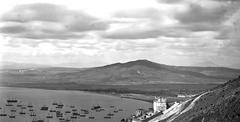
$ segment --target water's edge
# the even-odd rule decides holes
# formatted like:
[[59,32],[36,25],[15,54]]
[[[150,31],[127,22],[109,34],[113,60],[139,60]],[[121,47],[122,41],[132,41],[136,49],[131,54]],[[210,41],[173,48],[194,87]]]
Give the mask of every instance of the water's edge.
[[126,99],[130,99],[139,101],[144,102],[151,103],[151,101],[144,99],[137,98],[133,96],[131,97],[130,97],[125,94],[114,93],[104,92],[87,91],[83,90],[79,90],[63,89],[54,89],[42,88],[36,87],[38,88],[28,87],[24,87],[8,86],[0,86],[0,88],[17,88],[32,89],[46,90],[59,91],[72,91],[81,92],[95,94],[104,95],[116,97]]

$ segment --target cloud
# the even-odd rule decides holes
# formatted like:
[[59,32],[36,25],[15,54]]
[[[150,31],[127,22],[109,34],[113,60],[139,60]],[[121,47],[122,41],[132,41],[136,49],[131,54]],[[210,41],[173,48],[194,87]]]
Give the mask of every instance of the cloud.
[[54,4],[37,3],[39,4],[28,4],[16,6],[16,7],[7,13],[5,13],[2,17],[2,21],[7,21],[22,22],[39,21],[50,21],[54,22],[63,20],[61,18],[65,16],[63,15],[69,12],[62,6],[52,5]]
[[19,38],[38,39],[62,39],[77,38],[81,38],[85,36],[87,34],[81,33],[76,33],[71,31],[67,31],[60,23],[46,22],[29,22],[27,23],[8,23],[1,27],[0,29],[0,33],[2,33],[15,38],[19,37]]
[[[212,31],[218,32],[223,27],[222,23],[226,20],[229,13],[229,9],[232,5],[226,5],[220,2],[203,0],[199,2],[200,1],[180,0],[174,0],[172,1],[158,0],[160,8],[151,8],[139,9],[128,11],[129,10],[116,12],[113,16],[122,20],[130,20],[128,19],[134,20],[127,23],[112,23],[111,26],[112,31],[107,31],[101,35],[105,38],[114,39],[140,39],[157,38],[161,36],[179,38],[183,37],[185,38],[196,37],[195,33],[199,32]],[[117,29],[112,29],[112,28],[117,27]]]
[[[162,10],[157,8],[143,8],[139,9],[135,9],[130,11],[126,10],[119,11],[114,14],[114,18],[119,21],[111,23],[110,29],[108,30],[104,33],[102,35],[103,38],[114,39],[142,39],[157,38],[164,35],[169,36],[178,36],[172,30],[176,23],[178,23],[166,10]],[[171,10],[175,10],[173,8],[177,9],[182,7],[176,6],[167,6],[167,9]]]
[[38,4],[31,4],[19,5],[10,11],[6,13],[1,17],[1,21],[3,25],[0,29],[2,33],[8,34],[15,37],[27,38],[38,39],[42,38],[43,39],[62,39],[77,38],[81,38],[84,32],[93,31],[97,31],[106,30],[108,27],[108,23],[104,22],[103,21],[85,13],[82,11],[78,11],[70,10],[62,6],[50,4],[36,3]]
[[209,9],[201,6],[197,4],[190,4],[189,9],[189,10],[183,13],[180,13],[176,14],[176,19],[183,23],[189,24],[190,23],[202,23],[200,22],[209,23],[218,23],[222,21],[226,12],[228,11],[227,9],[223,7],[224,8],[211,8]]
[[20,33],[28,31],[29,30],[20,24],[15,25],[13,24],[9,24],[6,26],[4,26],[0,28],[0,32],[3,33],[9,34],[7,33],[12,34]]
[[159,46],[158,40],[157,42],[155,39],[140,39],[138,40],[127,40],[123,41],[121,40],[117,40],[117,42],[115,46],[115,50],[120,51],[139,51],[150,50],[156,48],[160,47]]
[[[233,2],[234,0],[206,0],[152,0],[141,2],[135,1],[103,2],[93,5],[90,1],[86,7],[84,2],[64,4],[66,2],[56,2],[61,5],[39,3],[35,4],[28,4],[16,3],[18,6],[12,9],[1,16],[0,25],[0,37],[2,41],[0,43],[4,42],[1,46],[1,51],[6,52],[4,59],[11,59],[17,61],[44,63],[69,63],[73,66],[77,65],[86,66],[90,66],[99,65],[99,60],[102,65],[109,63],[147,58],[148,59],[162,63],[181,65],[188,65],[198,61],[200,62],[208,60],[213,61],[218,64],[239,62],[239,56],[240,52],[239,33],[240,28],[239,13],[239,2]],[[106,3],[107,8],[100,7]]]
[[226,27],[224,23],[226,22],[231,14],[235,13],[235,12],[239,7],[239,3],[226,2],[215,0],[203,0],[199,1],[191,0],[193,1],[187,0],[185,0],[185,4],[188,6],[185,12],[179,12],[174,15],[175,19],[178,20],[182,27],[186,29],[194,32],[194,31],[198,32],[199,31],[214,31],[218,32],[222,30],[223,28],[225,29]]
[[110,33],[106,33],[102,36],[105,38],[114,39],[142,39],[155,38],[159,36],[160,34],[161,33],[157,30],[140,30],[138,31],[119,31]]
[[[199,28],[187,26],[183,26],[179,25],[180,26],[164,27],[158,27],[144,28],[132,27],[121,29],[115,31],[109,32],[102,34],[102,37],[110,39],[147,39],[154,38],[156,39],[160,37],[180,38],[191,38],[195,37],[196,38],[200,36],[195,33],[204,29],[203,27],[199,26]],[[210,28],[211,27],[206,27],[206,28]],[[210,31],[210,30],[211,29],[207,30]]]
[[127,10],[119,11],[114,14],[115,17],[122,18],[135,18],[142,19],[140,18],[151,19],[160,19],[162,18],[162,14],[161,16],[160,11],[154,8],[147,8],[143,9],[131,10],[132,11]]
[[214,0],[214,1],[227,2],[240,2],[239,0]]
[[178,4],[182,5],[186,5],[184,11],[176,11],[174,14],[174,18],[178,21],[182,28],[191,31],[217,31],[224,27],[223,23],[228,19],[229,14],[235,13],[234,12],[234,8],[239,8],[239,7],[238,3],[234,3],[230,1],[236,1],[234,0],[185,0],[169,0],[171,1],[165,0],[158,0],[159,4],[166,3],[164,4],[173,5]]
[[178,3],[184,1],[182,0],[156,0],[160,3],[170,3],[170,4],[174,3]]
[[228,43],[225,48],[232,48],[236,50],[240,50],[239,45],[240,47],[240,34],[239,36],[240,30],[240,7],[239,9],[240,2],[236,3],[234,3],[234,5],[232,9],[231,14],[228,15],[228,19],[223,23],[224,26],[220,29],[219,30],[219,34],[214,38],[217,39],[224,40],[228,41]]
[[184,29],[188,30],[192,32],[196,32],[207,31],[216,31],[220,29],[221,27],[221,25],[219,24],[213,23],[211,24],[202,22],[200,23],[191,23],[183,25],[182,24],[182,29]]

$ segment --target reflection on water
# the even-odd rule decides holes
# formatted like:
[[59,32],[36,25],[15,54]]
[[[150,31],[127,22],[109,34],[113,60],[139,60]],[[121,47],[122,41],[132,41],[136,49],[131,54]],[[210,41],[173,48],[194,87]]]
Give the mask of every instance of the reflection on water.
[[[152,104],[141,101],[121,98],[113,96],[86,92],[78,91],[51,90],[32,89],[26,88],[16,88],[0,87],[0,110],[0,122],[31,122],[34,120],[42,120],[45,122],[57,122],[66,121],[73,122],[71,121],[78,122],[117,122],[124,118],[128,117],[135,112],[136,109],[139,108],[148,109]],[[6,114],[6,116],[3,115]]]

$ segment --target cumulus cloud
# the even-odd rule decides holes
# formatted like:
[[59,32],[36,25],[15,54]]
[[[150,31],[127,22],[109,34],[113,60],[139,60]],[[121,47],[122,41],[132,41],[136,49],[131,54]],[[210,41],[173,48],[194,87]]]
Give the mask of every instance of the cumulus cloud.
[[121,40],[117,40],[117,42],[115,46],[115,50],[122,51],[141,51],[150,50],[156,48],[160,47],[159,46],[158,41],[157,41],[154,39],[140,39],[138,40],[127,40],[123,41]]
[[[122,27],[112,31],[107,31],[103,35],[104,38],[117,39],[138,39],[157,38],[161,36],[178,38],[181,37],[189,38],[190,37],[195,37],[195,33],[198,32],[212,31],[218,33],[224,28],[226,28],[223,23],[228,19],[229,14],[234,12],[230,8],[234,6],[231,4],[226,4],[222,2],[216,1],[200,0],[202,1],[190,0],[172,0],[168,1],[162,0],[158,0],[159,4],[161,8],[152,8],[140,9],[129,11],[128,10],[124,11],[120,11],[116,13],[114,17],[119,18],[127,20],[130,18],[135,20],[136,22],[122,23],[118,25]],[[119,23],[112,23],[112,28],[113,28]],[[176,10],[172,9],[173,6]]]
[[159,36],[160,34],[161,33],[157,30],[142,30],[134,31],[128,30],[130,31],[125,30],[127,31],[119,31],[115,32],[107,33],[103,35],[104,38],[115,39],[142,39],[155,38]]
[[[178,22],[173,17],[168,15],[168,13],[164,12],[167,10],[162,10],[155,8],[143,8],[145,9],[140,9],[130,10],[132,11],[125,10],[119,11],[114,14],[114,18],[119,20],[118,22],[112,23],[109,30],[108,30],[104,33],[101,35],[105,38],[114,39],[140,39],[157,38],[162,35],[175,35],[172,31],[168,33],[165,33],[168,31],[172,29],[173,25],[174,25]],[[169,9],[173,9],[173,7],[169,7]]]
[[111,39],[144,39],[157,38],[163,36],[163,37],[180,38],[184,38],[195,37],[196,35],[192,34],[188,34],[191,33],[190,31],[182,29],[178,27],[172,28],[174,27],[168,28],[154,28],[150,29],[134,30],[127,30],[127,29],[123,31],[110,32],[103,35],[103,37]]
[[[224,30],[221,30],[219,34],[216,38],[219,39],[225,40],[229,40],[229,42],[226,46],[226,48],[231,48],[231,47],[235,49],[235,50],[239,50],[240,52],[240,40],[239,42],[240,38],[240,34],[239,36],[240,30],[240,25],[239,20],[240,22],[240,17],[238,17],[236,20],[231,27],[223,29]],[[240,13],[238,13],[238,16],[240,15]]]
[[215,1],[228,2],[240,2],[239,0],[215,0]]
[[28,29],[24,26],[23,26],[20,24],[9,24],[6,26],[4,26],[0,28],[0,32],[8,34],[12,34],[21,33],[28,31]]
[[184,0],[158,0],[158,2],[163,3],[178,3]]
[[214,38],[216,39],[228,41],[228,44],[226,44],[225,48],[234,48],[229,50],[240,50],[239,45],[240,47],[240,41],[239,43],[240,35],[239,37],[240,29],[240,1],[236,3],[232,3],[231,13],[229,13],[227,18],[225,22],[221,24],[223,24],[222,28],[221,28],[218,30],[219,32],[217,36]]
[[220,7],[220,6],[216,8],[207,8],[203,6],[196,4],[190,4],[189,6],[189,10],[183,13],[180,13],[176,14],[176,18],[182,22],[183,23],[188,23],[186,24],[193,23],[199,23],[203,22],[208,23],[218,23],[222,21],[226,12],[229,10],[224,7]]
[[2,16],[2,20],[5,21],[23,22],[36,21],[50,21],[54,22],[63,20],[61,19],[62,13],[64,16],[64,12],[66,14],[67,12],[63,6],[59,6],[51,4],[37,3],[39,4],[29,4],[21,5],[17,6],[7,13],[6,13]]
[[[83,58],[87,61],[81,62],[89,66],[98,65],[98,62],[93,62],[97,59],[104,64],[130,60],[141,59],[145,58],[163,63],[179,65],[190,64],[198,61],[200,62],[208,60],[217,62],[215,64],[225,64],[231,60],[233,64],[237,62],[235,57],[240,56],[239,39],[240,2],[236,0],[152,0],[136,3],[137,1],[130,1],[118,1],[118,3],[107,1],[109,9],[102,9],[98,6],[92,6],[88,3],[86,7],[84,2],[79,5],[65,4],[69,6],[43,3],[27,4],[20,4],[15,7],[1,16],[0,25],[0,38],[4,37],[2,40],[10,39],[1,46],[8,50],[5,57],[11,53],[13,59],[24,59],[24,56],[28,57],[29,55],[38,57],[37,59],[31,58],[35,61],[42,59],[55,59],[59,56],[61,61],[65,60],[65,56],[70,58],[64,63],[77,62]],[[23,57],[14,58],[22,53]],[[28,61],[26,57],[24,61]]]
[[114,16],[120,18],[135,18],[142,19],[140,18],[155,19],[160,19],[162,18],[162,14],[161,16],[160,11],[154,8],[145,8],[147,9],[143,9],[131,10],[132,11],[126,10],[120,11],[115,13]]
[[29,38],[38,39],[42,38],[43,39],[62,39],[77,38],[81,38],[84,32],[91,31],[96,31],[105,30],[108,28],[108,24],[99,19],[87,14],[82,11],[78,11],[70,10],[64,7],[65,6],[60,6],[52,4],[47,4],[40,3],[36,4],[19,5],[10,11],[4,14],[1,18],[1,20],[4,24],[0,29],[1,33],[10,34],[16,37]]

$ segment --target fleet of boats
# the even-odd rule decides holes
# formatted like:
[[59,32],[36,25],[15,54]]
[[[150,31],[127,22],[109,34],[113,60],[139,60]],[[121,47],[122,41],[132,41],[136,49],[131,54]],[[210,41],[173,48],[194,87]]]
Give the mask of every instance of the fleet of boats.
[[[50,106],[44,105],[39,108],[38,106],[35,106],[31,103],[27,103],[27,104],[17,99],[11,98],[13,99],[7,99],[6,102],[5,106],[0,106],[0,119],[1,121],[1,117],[7,117],[10,119],[18,119],[15,117],[20,116],[29,116],[30,119],[31,117],[31,122],[49,122],[49,120],[53,119],[57,119],[61,122],[71,122],[78,119],[83,118],[92,119],[96,119],[96,118],[93,114],[93,112],[104,112],[105,110],[105,116],[103,116],[103,119],[109,119],[113,118],[116,113],[123,111],[123,109],[119,109],[115,106],[111,106],[103,108],[102,106],[98,105],[94,105],[89,109],[78,108],[78,106],[72,105],[64,105],[64,104],[60,102],[56,102],[56,101],[51,103]],[[46,112],[46,116],[38,116],[39,112],[39,111],[44,112]],[[9,113],[8,113],[4,110],[8,110]]]

